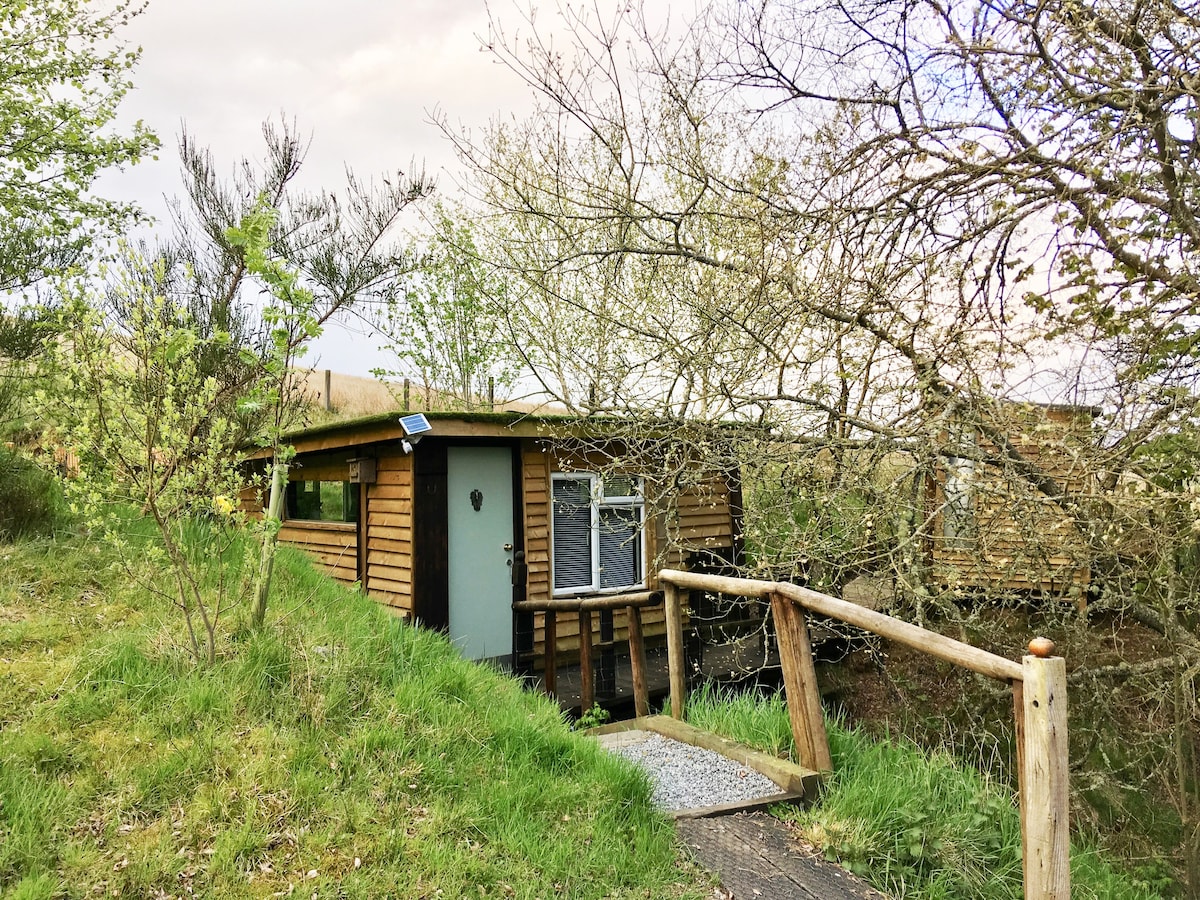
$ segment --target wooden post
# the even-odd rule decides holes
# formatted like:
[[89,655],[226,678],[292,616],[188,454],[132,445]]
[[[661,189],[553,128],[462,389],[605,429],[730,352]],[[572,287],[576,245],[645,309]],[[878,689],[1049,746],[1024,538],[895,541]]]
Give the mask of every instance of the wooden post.
[[615,618],[613,609],[598,610],[599,644],[599,663],[596,673],[596,694],[602,699],[612,699],[616,694]]
[[403,382],[403,410],[406,412],[410,411],[410,380],[406,377]]
[[780,594],[772,593],[771,600],[789,715],[799,763],[806,768],[819,772],[832,771],[832,761],[822,713],[819,692],[804,613],[799,606]]
[[671,705],[671,717],[678,719],[683,719],[686,682],[683,635],[682,608],[678,586],[666,581],[664,589],[664,599],[668,652],[669,678]]
[[1018,790],[1018,805],[1020,817],[1020,831],[1023,841],[1027,832],[1026,823],[1025,805],[1023,801],[1023,786],[1025,782],[1025,736],[1024,685],[1023,680],[1017,679],[1011,682],[1014,714],[1014,741]]
[[581,714],[588,712],[594,704],[594,686],[592,666],[592,655],[591,612],[582,608],[579,613],[579,648],[581,671],[581,683],[580,710]]
[[1020,799],[1024,825],[1023,850],[1025,897],[1029,900],[1070,900],[1067,705],[1065,661],[1053,656],[1054,644],[1043,638],[1037,638],[1029,644],[1030,654],[1023,657],[1024,756],[1020,787]]
[[635,708],[635,716],[642,717],[649,715],[648,688],[646,678],[647,664],[640,609],[631,605],[627,610],[631,670]]
[[324,375],[324,407],[326,411],[332,411],[333,407],[331,394],[332,386],[331,370],[326,368]]
[[548,609],[544,614],[544,685],[546,693],[552,696],[556,694],[557,643],[556,612]]

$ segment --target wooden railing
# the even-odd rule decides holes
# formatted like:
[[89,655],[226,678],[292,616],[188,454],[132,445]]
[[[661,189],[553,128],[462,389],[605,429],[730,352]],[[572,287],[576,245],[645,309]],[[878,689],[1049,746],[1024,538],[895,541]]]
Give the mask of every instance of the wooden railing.
[[831,771],[832,765],[807,629],[806,611],[834,618],[1010,685],[1013,693],[1025,892],[1026,900],[1068,900],[1070,893],[1069,856],[1067,709],[1065,662],[1053,655],[1054,643],[1040,637],[1029,643],[1030,653],[1018,663],[911,624],[839,599],[791,584],[662,570],[658,578],[664,588],[672,717],[682,718],[686,688],[681,590],[698,590],[729,595],[769,599],[772,607],[792,731],[800,764],[817,771]]
[[595,684],[592,653],[592,612],[626,608],[628,623],[628,639],[636,716],[649,716],[649,699],[646,655],[640,610],[661,604],[665,595],[661,590],[625,594],[515,602],[512,609],[517,612],[544,612],[544,683],[546,692],[552,695],[556,693],[557,653],[557,613],[576,613],[579,619],[581,683],[580,701],[581,713],[586,713],[595,703]]

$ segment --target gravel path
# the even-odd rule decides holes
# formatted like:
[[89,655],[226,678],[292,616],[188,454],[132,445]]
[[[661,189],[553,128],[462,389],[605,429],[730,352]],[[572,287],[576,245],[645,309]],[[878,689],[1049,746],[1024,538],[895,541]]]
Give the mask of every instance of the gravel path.
[[755,770],[717,753],[646,731],[627,731],[611,737],[616,739],[604,742],[607,749],[630,760],[647,771],[655,785],[653,801],[660,808],[670,811],[699,808],[737,801],[748,801],[780,793],[782,788]]

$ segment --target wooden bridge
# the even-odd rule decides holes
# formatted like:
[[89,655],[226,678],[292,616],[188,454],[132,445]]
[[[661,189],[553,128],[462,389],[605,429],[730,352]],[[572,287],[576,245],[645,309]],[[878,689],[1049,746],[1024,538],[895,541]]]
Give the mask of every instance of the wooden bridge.
[[[817,772],[830,772],[832,767],[806,619],[811,612],[836,619],[1011,686],[1016,739],[1025,893],[1026,900],[1070,900],[1066,673],[1064,659],[1053,655],[1054,644],[1036,637],[1019,663],[856,604],[791,584],[662,569],[658,575],[664,591],[608,597],[521,604],[522,609],[546,611],[548,648],[557,612],[579,614],[582,634],[590,634],[590,615],[596,609],[628,608],[630,620],[629,642],[632,690],[638,716],[649,714],[648,659],[640,627],[640,609],[664,602],[667,622],[668,687],[672,717],[683,719],[688,679],[684,638],[683,591],[698,591],[762,599],[771,605],[792,732],[800,765]],[[595,685],[590,636],[580,648],[580,707],[585,711],[594,703]],[[557,666],[552,651],[546,661],[546,688],[555,691]]]

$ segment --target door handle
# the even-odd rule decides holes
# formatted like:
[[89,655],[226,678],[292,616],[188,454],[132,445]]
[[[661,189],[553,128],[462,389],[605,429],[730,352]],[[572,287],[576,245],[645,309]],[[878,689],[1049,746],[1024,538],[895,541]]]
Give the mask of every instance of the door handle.
[[513,543],[505,543],[502,548],[503,550],[508,551],[513,551]]

